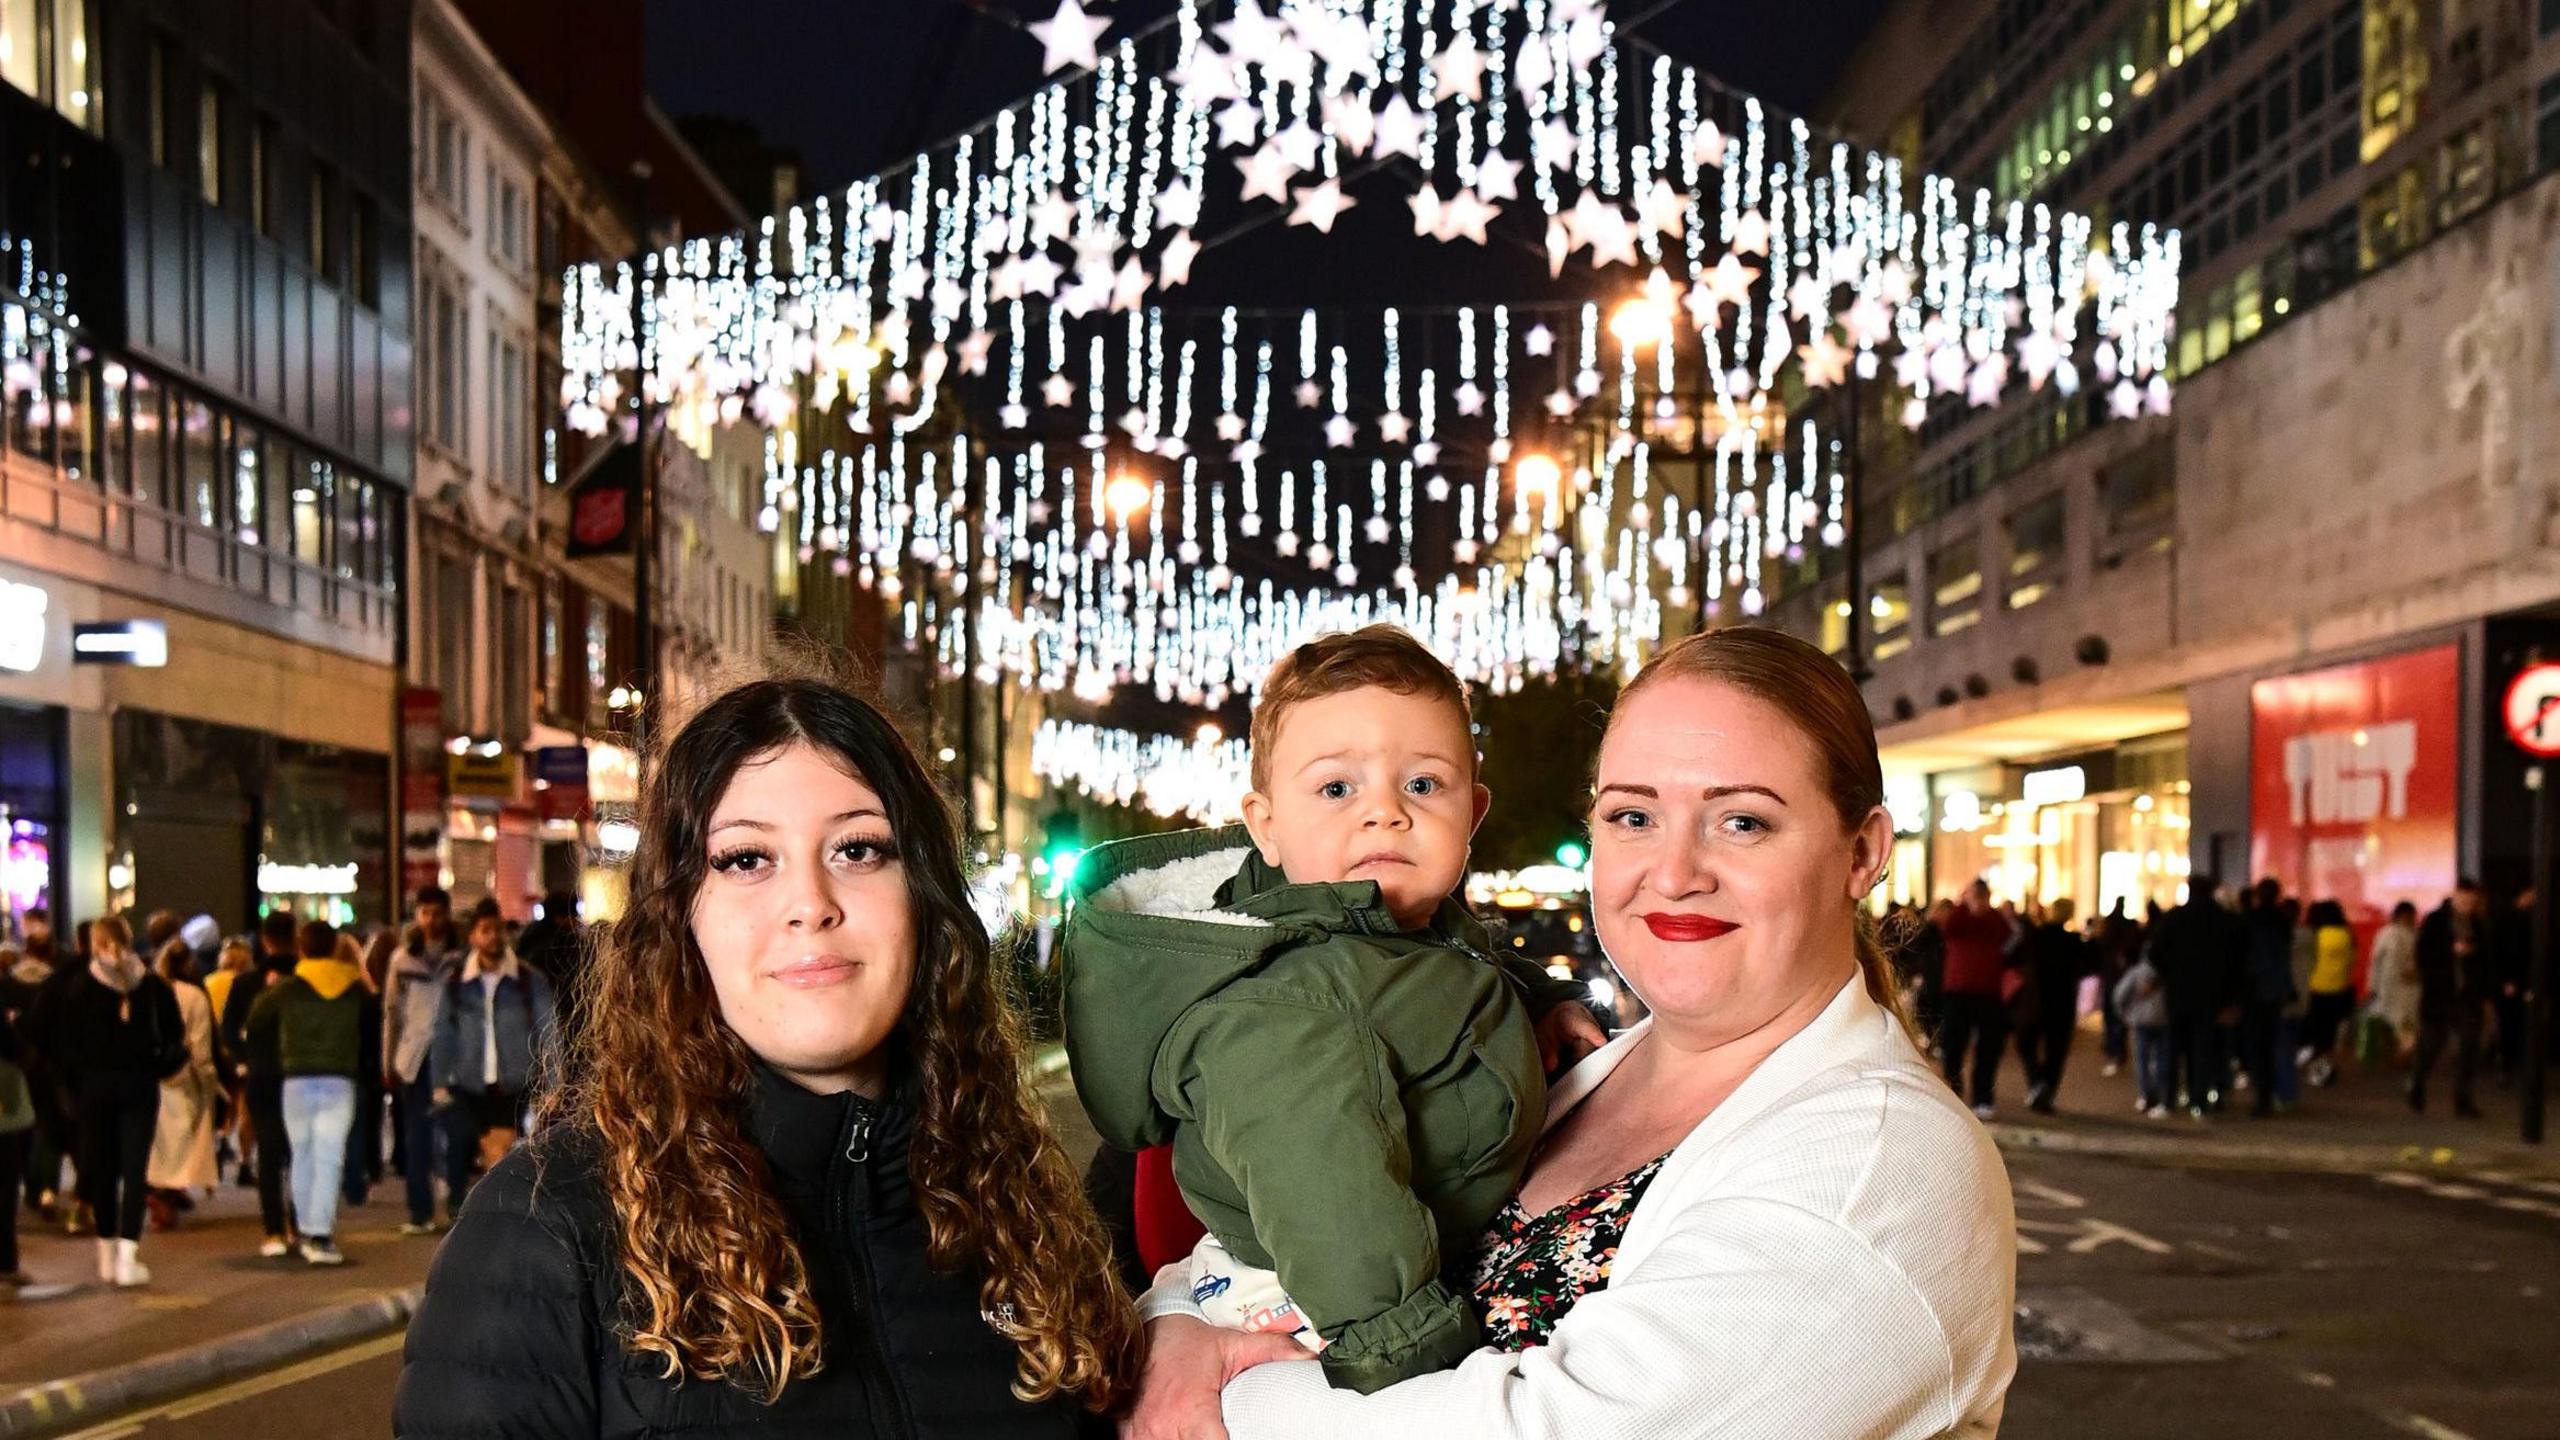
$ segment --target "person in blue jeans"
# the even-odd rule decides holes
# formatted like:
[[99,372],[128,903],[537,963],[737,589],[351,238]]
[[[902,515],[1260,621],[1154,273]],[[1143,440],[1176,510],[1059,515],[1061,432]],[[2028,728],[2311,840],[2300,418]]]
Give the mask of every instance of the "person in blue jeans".
[[554,998],[548,978],[519,960],[508,946],[504,919],[494,902],[484,901],[474,912],[469,934],[470,950],[459,973],[446,983],[430,1059],[435,1088],[432,1098],[443,1132],[450,1212],[458,1215],[485,1137],[494,1130],[521,1131],[528,1094],[554,1048]]
[[2136,960],[2115,983],[2111,996],[2116,1011],[2131,1032],[2138,1092],[2137,1107],[2152,1118],[2166,1118],[2175,1101],[2168,993],[2157,968],[2146,955]]
[[360,1077],[381,1067],[374,1047],[379,1030],[378,1002],[359,965],[337,958],[338,932],[326,921],[309,920],[297,929],[299,960],[290,976],[266,986],[253,1004],[248,1023],[252,1046],[276,1055],[282,1077],[282,1113],[289,1144],[291,1194],[302,1260],[317,1267],[344,1263],[333,1235],[356,1112]]
[[433,1096],[436,1086],[429,1060],[447,987],[463,967],[467,944],[452,920],[449,894],[438,886],[420,888],[414,901],[414,919],[388,966],[383,1011],[384,1085],[394,1097],[408,1214],[402,1235],[432,1235],[441,1228],[435,1217],[434,1190],[440,1129]]

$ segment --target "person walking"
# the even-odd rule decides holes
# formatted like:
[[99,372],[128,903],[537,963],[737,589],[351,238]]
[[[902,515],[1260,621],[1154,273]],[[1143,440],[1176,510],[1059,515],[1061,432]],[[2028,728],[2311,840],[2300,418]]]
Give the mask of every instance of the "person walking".
[[281,1105],[290,1147],[294,1214],[302,1236],[300,1256],[310,1266],[336,1266],[345,1260],[334,1239],[341,1186],[356,1111],[359,1077],[380,1067],[373,1048],[380,1024],[376,1001],[363,979],[360,965],[337,957],[338,931],[325,921],[311,920],[301,924],[297,937],[301,958],[291,975],[266,987],[249,1016],[253,1048],[275,1055],[281,1079]]
[[2246,976],[2248,933],[2244,922],[2220,903],[2218,881],[2208,873],[2190,876],[2187,900],[2158,918],[2147,947],[2167,995],[2173,1064],[2187,1110],[2198,1118],[2220,1111],[2230,1075],[2229,1053],[2223,1041],[2228,1026],[2239,1017]]
[[79,1119],[79,1179],[97,1234],[99,1279],[127,1288],[148,1284],[152,1276],[139,1257],[146,1207],[148,1161],[160,1110],[160,1083],[184,1068],[188,1059],[183,1017],[173,990],[132,949],[132,930],[121,917],[109,916],[90,923],[92,959],[67,993],[59,1033],[63,1052],[73,1068]]
[[222,1023],[231,990],[240,976],[255,968],[255,951],[244,941],[236,938],[220,941],[216,963],[202,983],[215,1019],[214,1045],[220,1100],[217,1145],[217,1167],[239,1163],[244,1180],[250,1179],[246,1162],[248,1133],[244,1091],[241,1076],[246,1057],[232,1053]]
[[468,934],[470,950],[460,972],[447,982],[429,1060],[434,1081],[432,1101],[442,1123],[450,1213],[457,1214],[473,1179],[475,1163],[493,1164],[521,1136],[526,1107],[540,1065],[553,1055],[555,1004],[548,979],[519,960],[508,946],[504,918],[494,903],[485,901],[475,911]]
[[2347,1022],[2354,1015],[2356,942],[2342,905],[2332,898],[2315,903],[2305,915],[2311,938],[2312,957],[2305,989],[2308,995],[2301,1052],[2305,1080],[2315,1087],[2325,1088],[2336,1083],[2337,1055]]
[[2419,1032],[2421,984],[2417,961],[2418,914],[2414,904],[2403,899],[2394,906],[2388,923],[2376,934],[2369,966],[2369,995],[2365,1014],[2389,1026],[2395,1039],[2394,1059],[2406,1057],[2414,1050]]
[[2091,941],[2069,928],[2077,909],[2072,899],[2062,896],[2045,907],[2043,922],[2031,931],[2026,944],[2027,965],[2031,973],[2031,1020],[2021,1037],[2020,1056],[2027,1073],[2029,1109],[2036,1113],[2052,1114],[2077,1027],[2078,1000],[2083,981],[2095,971]]
[[2453,893],[2420,927],[2415,946],[2419,983],[2419,1037],[2415,1064],[2406,1092],[2411,1111],[2423,1114],[2431,1076],[2449,1040],[2455,1048],[2454,1109],[2459,1118],[2480,1118],[2474,1092],[2486,1009],[2495,993],[2496,945],[2483,891],[2477,881],[2464,876]]
[[[1978,1118],[1994,1118],[1996,1077],[2009,1032],[2003,988],[2009,966],[2008,951],[2013,935],[2010,922],[1992,907],[1988,884],[1978,878],[1965,891],[1962,903],[1939,924],[1945,945],[1938,1049],[1941,1068],[1949,1085],[1964,1094]],[[1972,1058],[1968,1083],[1966,1060],[1969,1050]]]
[[2130,1057],[2130,1030],[2116,1008],[2115,992],[2121,978],[2135,962],[2142,940],[2142,924],[2129,914],[2126,899],[2120,896],[2113,907],[2099,920],[2092,938],[2098,973],[2102,1023],[2102,1053],[2105,1058],[2103,1074],[2112,1079]]
[[230,987],[223,1014],[223,1029],[232,1052],[240,1058],[238,1072],[249,1122],[250,1144],[255,1150],[255,1176],[265,1237],[259,1251],[265,1258],[281,1258],[292,1251],[286,1187],[291,1152],[282,1107],[282,1075],[271,1047],[262,1049],[251,1041],[247,1020],[264,989],[288,976],[298,961],[294,919],[288,911],[270,910],[260,919],[258,966],[238,976]]
[[2284,1015],[2294,999],[2294,912],[2275,877],[2259,880],[2245,919],[2247,938],[2246,978],[2240,1032],[2243,1062],[2253,1091],[2252,1117],[2273,1116],[2279,1104],[2291,1104],[2284,1075],[2292,1059]]
[[2138,956],[2113,986],[2112,1004],[2129,1032],[2137,1084],[2137,1109],[2153,1120],[2167,1117],[2176,1097],[2168,992],[2158,968],[2147,955]]
[[220,1181],[215,1141],[216,1110],[221,1091],[215,1057],[213,1008],[207,993],[193,981],[195,954],[184,939],[173,935],[159,950],[157,973],[171,988],[183,1022],[187,1054],[185,1065],[161,1083],[159,1116],[147,1169],[150,1209],[155,1230],[173,1229],[178,1215],[193,1208],[197,1191],[211,1192]]
[[[434,1195],[440,1121],[434,1097],[436,1083],[428,1062],[449,984],[462,969],[466,946],[452,921],[449,893],[431,885],[416,892],[412,923],[390,961],[384,988],[381,1051],[385,1064],[384,1086],[393,1095],[394,1121],[399,1141],[395,1158],[403,1178],[408,1214],[400,1233],[410,1236],[435,1234],[441,1227],[435,1216]],[[461,1197],[454,1195],[448,1205],[458,1210]]]
[[[17,1233],[20,1191],[37,1113],[23,1064],[25,1053],[8,992],[0,989],[0,1290],[13,1291],[34,1282],[21,1268]],[[5,985],[5,976],[14,954],[0,950],[0,985]]]

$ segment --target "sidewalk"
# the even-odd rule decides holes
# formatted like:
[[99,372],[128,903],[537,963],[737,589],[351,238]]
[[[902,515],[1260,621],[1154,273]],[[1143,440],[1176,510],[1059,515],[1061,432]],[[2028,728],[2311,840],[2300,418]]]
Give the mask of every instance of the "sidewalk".
[[22,1266],[39,1284],[30,1296],[0,1300],[0,1438],[38,1434],[401,1325],[416,1304],[436,1242],[397,1235],[403,1214],[396,1182],[375,1188],[371,1204],[342,1212],[338,1237],[349,1263],[331,1270],[257,1256],[261,1233],[254,1191],[226,1184],[174,1232],[146,1235],[142,1253],[155,1278],[150,1286],[124,1292],[96,1281],[94,1239],[70,1238],[23,1209],[20,1218]]
[[2560,1093],[2548,1103],[2549,1137],[2543,1145],[2526,1145],[2519,1136],[2518,1095],[2484,1074],[2476,1097],[2484,1118],[2460,1121],[2451,1114],[2451,1055],[2438,1064],[2427,1114],[2412,1115],[2403,1096],[2407,1070],[2395,1064],[2372,1069],[2348,1062],[2330,1089],[2304,1088],[2302,1102],[2290,1112],[2261,1120],[2248,1117],[2253,1094],[2240,1091],[2223,1114],[2201,1122],[2183,1115],[2153,1121],[2135,1113],[2132,1067],[2107,1078],[2097,1032],[2091,1027],[2078,1035],[2054,1116],[2035,1115],[2025,1107],[2025,1080],[2013,1049],[2004,1062],[1998,1085],[1999,1114],[1990,1127],[2004,1149],[2038,1149],[2244,1168],[2368,1172],[2398,1169],[2483,1169],[2560,1178]]

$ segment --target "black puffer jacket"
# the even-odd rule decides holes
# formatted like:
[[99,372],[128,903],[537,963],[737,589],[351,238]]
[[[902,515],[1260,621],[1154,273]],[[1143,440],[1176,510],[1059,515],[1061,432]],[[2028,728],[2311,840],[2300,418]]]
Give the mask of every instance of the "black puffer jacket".
[[746,1120],[804,1253],[820,1315],[826,1364],[768,1407],[728,1383],[666,1380],[660,1358],[628,1353],[615,1340],[622,1277],[593,1134],[563,1127],[512,1154],[475,1188],[435,1258],[424,1302],[408,1332],[392,1421],[402,1440],[505,1436],[544,1440],[683,1435],[693,1440],[736,1434],[833,1439],[1108,1436],[1111,1427],[1067,1399],[1029,1406],[1010,1395],[1018,1351],[981,1313],[976,1275],[935,1273],[927,1263],[925,1222],[914,1204],[907,1165],[915,1118],[912,1075],[878,1105],[853,1095],[817,1096],[760,1067]]

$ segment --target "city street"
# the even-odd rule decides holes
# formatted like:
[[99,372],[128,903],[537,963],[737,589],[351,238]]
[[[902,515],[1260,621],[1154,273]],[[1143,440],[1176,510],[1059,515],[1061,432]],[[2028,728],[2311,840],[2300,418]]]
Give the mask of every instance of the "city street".
[[[2193,1440],[2224,1435],[2305,1434],[2332,1440],[2547,1440],[2560,1394],[2560,1165],[2537,1173],[2472,1172],[2453,1182],[2413,1171],[2307,1174],[2011,1150],[2007,1156],[2019,1214],[2022,1363],[2002,1434],[2012,1440]],[[71,1431],[82,1440],[257,1440],[382,1435],[400,1363],[393,1334]]]

